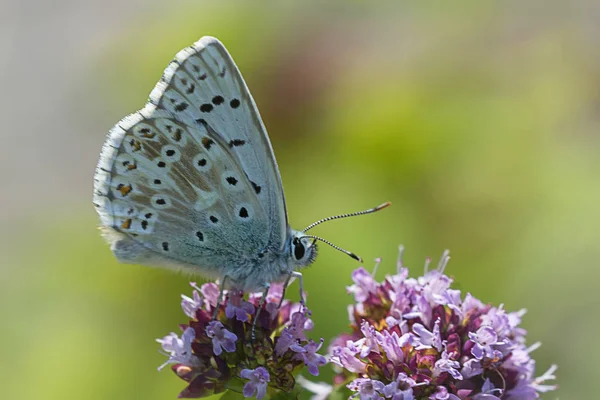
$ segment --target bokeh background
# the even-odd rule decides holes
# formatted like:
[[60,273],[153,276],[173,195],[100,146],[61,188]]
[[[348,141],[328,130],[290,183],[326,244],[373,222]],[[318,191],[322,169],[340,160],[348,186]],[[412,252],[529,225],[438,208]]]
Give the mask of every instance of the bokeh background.
[[[379,274],[394,271],[398,244],[406,245],[405,259],[415,277],[421,272],[425,256],[436,258],[448,247],[454,256],[447,271],[456,278],[456,287],[511,310],[528,308],[524,323],[530,342],[544,343],[535,353],[539,374],[557,362],[559,390],[543,397],[547,399],[589,399],[597,397],[600,317],[598,228],[600,196],[600,4],[591,1],[417,2],[296,2],[109,0],[78,1],[4,0],[0,3],[1,158],[0,265],[0,399],[173,399],[184,386],[170,371],[155,371],[164,360],[154,340],[175,329],[185,318],[179,307],[180,293],[189,294],[188,277],[157,269],[117,264],[96,229],[97,219],[91,203],[93,173],[104,136],[117,120],[140,107],[174,53],[205,35],[218,36],[229,49],[246,78],[268,128],[283,176],[291,222],[300,228],[321,217],[365,208],[390,200],[394,206],[378,214],[322,225],[315,232],[361,255],[369,268],[375,256],[384,258]],[[313,336],[329,339],[348,328],[346,306],[352,300],[345,292],[356,262],[323,245],[317,262],[304,273],[316,325]]]

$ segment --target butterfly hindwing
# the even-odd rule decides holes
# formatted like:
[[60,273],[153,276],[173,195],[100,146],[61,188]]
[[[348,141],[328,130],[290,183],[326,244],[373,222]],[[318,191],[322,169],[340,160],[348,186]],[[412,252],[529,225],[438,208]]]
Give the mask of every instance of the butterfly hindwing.
[[111,132],[97,170],[94,200],[114,251],[122,261],[146,263],[196,265],[208,275],[217,275],[225,260],[237,260],[245,254],[256,254],[268,244],[268,219],[251,183],[237,162],[228,145],[203,125],[190,126],[171,117],[167,111],[154,110],[151,117],[145,117],[145,109],[122,120]]

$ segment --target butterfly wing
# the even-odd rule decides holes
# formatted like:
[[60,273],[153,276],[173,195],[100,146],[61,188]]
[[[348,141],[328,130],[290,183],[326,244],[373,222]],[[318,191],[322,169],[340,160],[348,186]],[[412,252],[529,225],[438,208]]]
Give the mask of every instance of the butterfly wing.
[[155,264],[172,264],[198,266],[204,269],[205,274],[218,276],[217,270],[227,261],[243,260],[256,255],[262,248],[282,249],[287,232],[287,218],[281,180],[268,136],[253,99],[235,64],[222,44],[214,38],[206,37],[177,54],[150,95],[149,101],[143,109],[123,119],[109,132],[95,175],[94,203],[115,253],[122,261]]

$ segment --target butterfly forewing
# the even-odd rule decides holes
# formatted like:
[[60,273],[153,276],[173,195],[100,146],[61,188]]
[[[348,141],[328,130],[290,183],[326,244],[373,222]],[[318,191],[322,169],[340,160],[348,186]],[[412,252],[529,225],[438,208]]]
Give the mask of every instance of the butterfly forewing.
[[167,68],[160,81],[150,95],[150,103],[170,111],[178,118],[190,124],[194,123],[206,125],[229,146],[251,183],[269,217],[270,223],[270,244],[280,248],[286,236],[287,218],[281,180],[268,136],[253,99],[235,63],[223,45],[215,38],[205,37],[192,46],[180,51]]
[[256,107],[235,65],[221,43],[212,38],[203,38],[193,46],[182,50],[171,63],[153,91],[145,108],[120,121],[111,131],[104,146],[96,173],[94,201],[101,218],[102,225],[110,230],[113,249],[122,260],[132,262],[148,262],[149,256],[141,253],[149,251],[174,262],[216,270],[223,266],[223,261],[250,258],[268,246],[281,248],[286,235],[287,223],[280,179],[270,144]]

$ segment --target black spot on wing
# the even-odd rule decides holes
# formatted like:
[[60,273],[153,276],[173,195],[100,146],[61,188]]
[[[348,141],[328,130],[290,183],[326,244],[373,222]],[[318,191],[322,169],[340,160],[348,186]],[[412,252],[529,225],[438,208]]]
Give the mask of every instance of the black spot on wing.
[[255,182],[251,181],[251,184],[256,194],[260,194],[261,190],[261,186],[256,184]]
[[242,146],[246,143],[246,141],[241,139],[232,139],[234,140],[230,140],[229,144],[230,148]]
[[209,103],[205,103],[200,106],[200,111],[204,113],[208,113],[212,111],[214,107],[213,105]]
[[181,102],[174,107],[175,111],[180,112],[181,112],[187,109],[189,105],[189,104],[185,102]]

